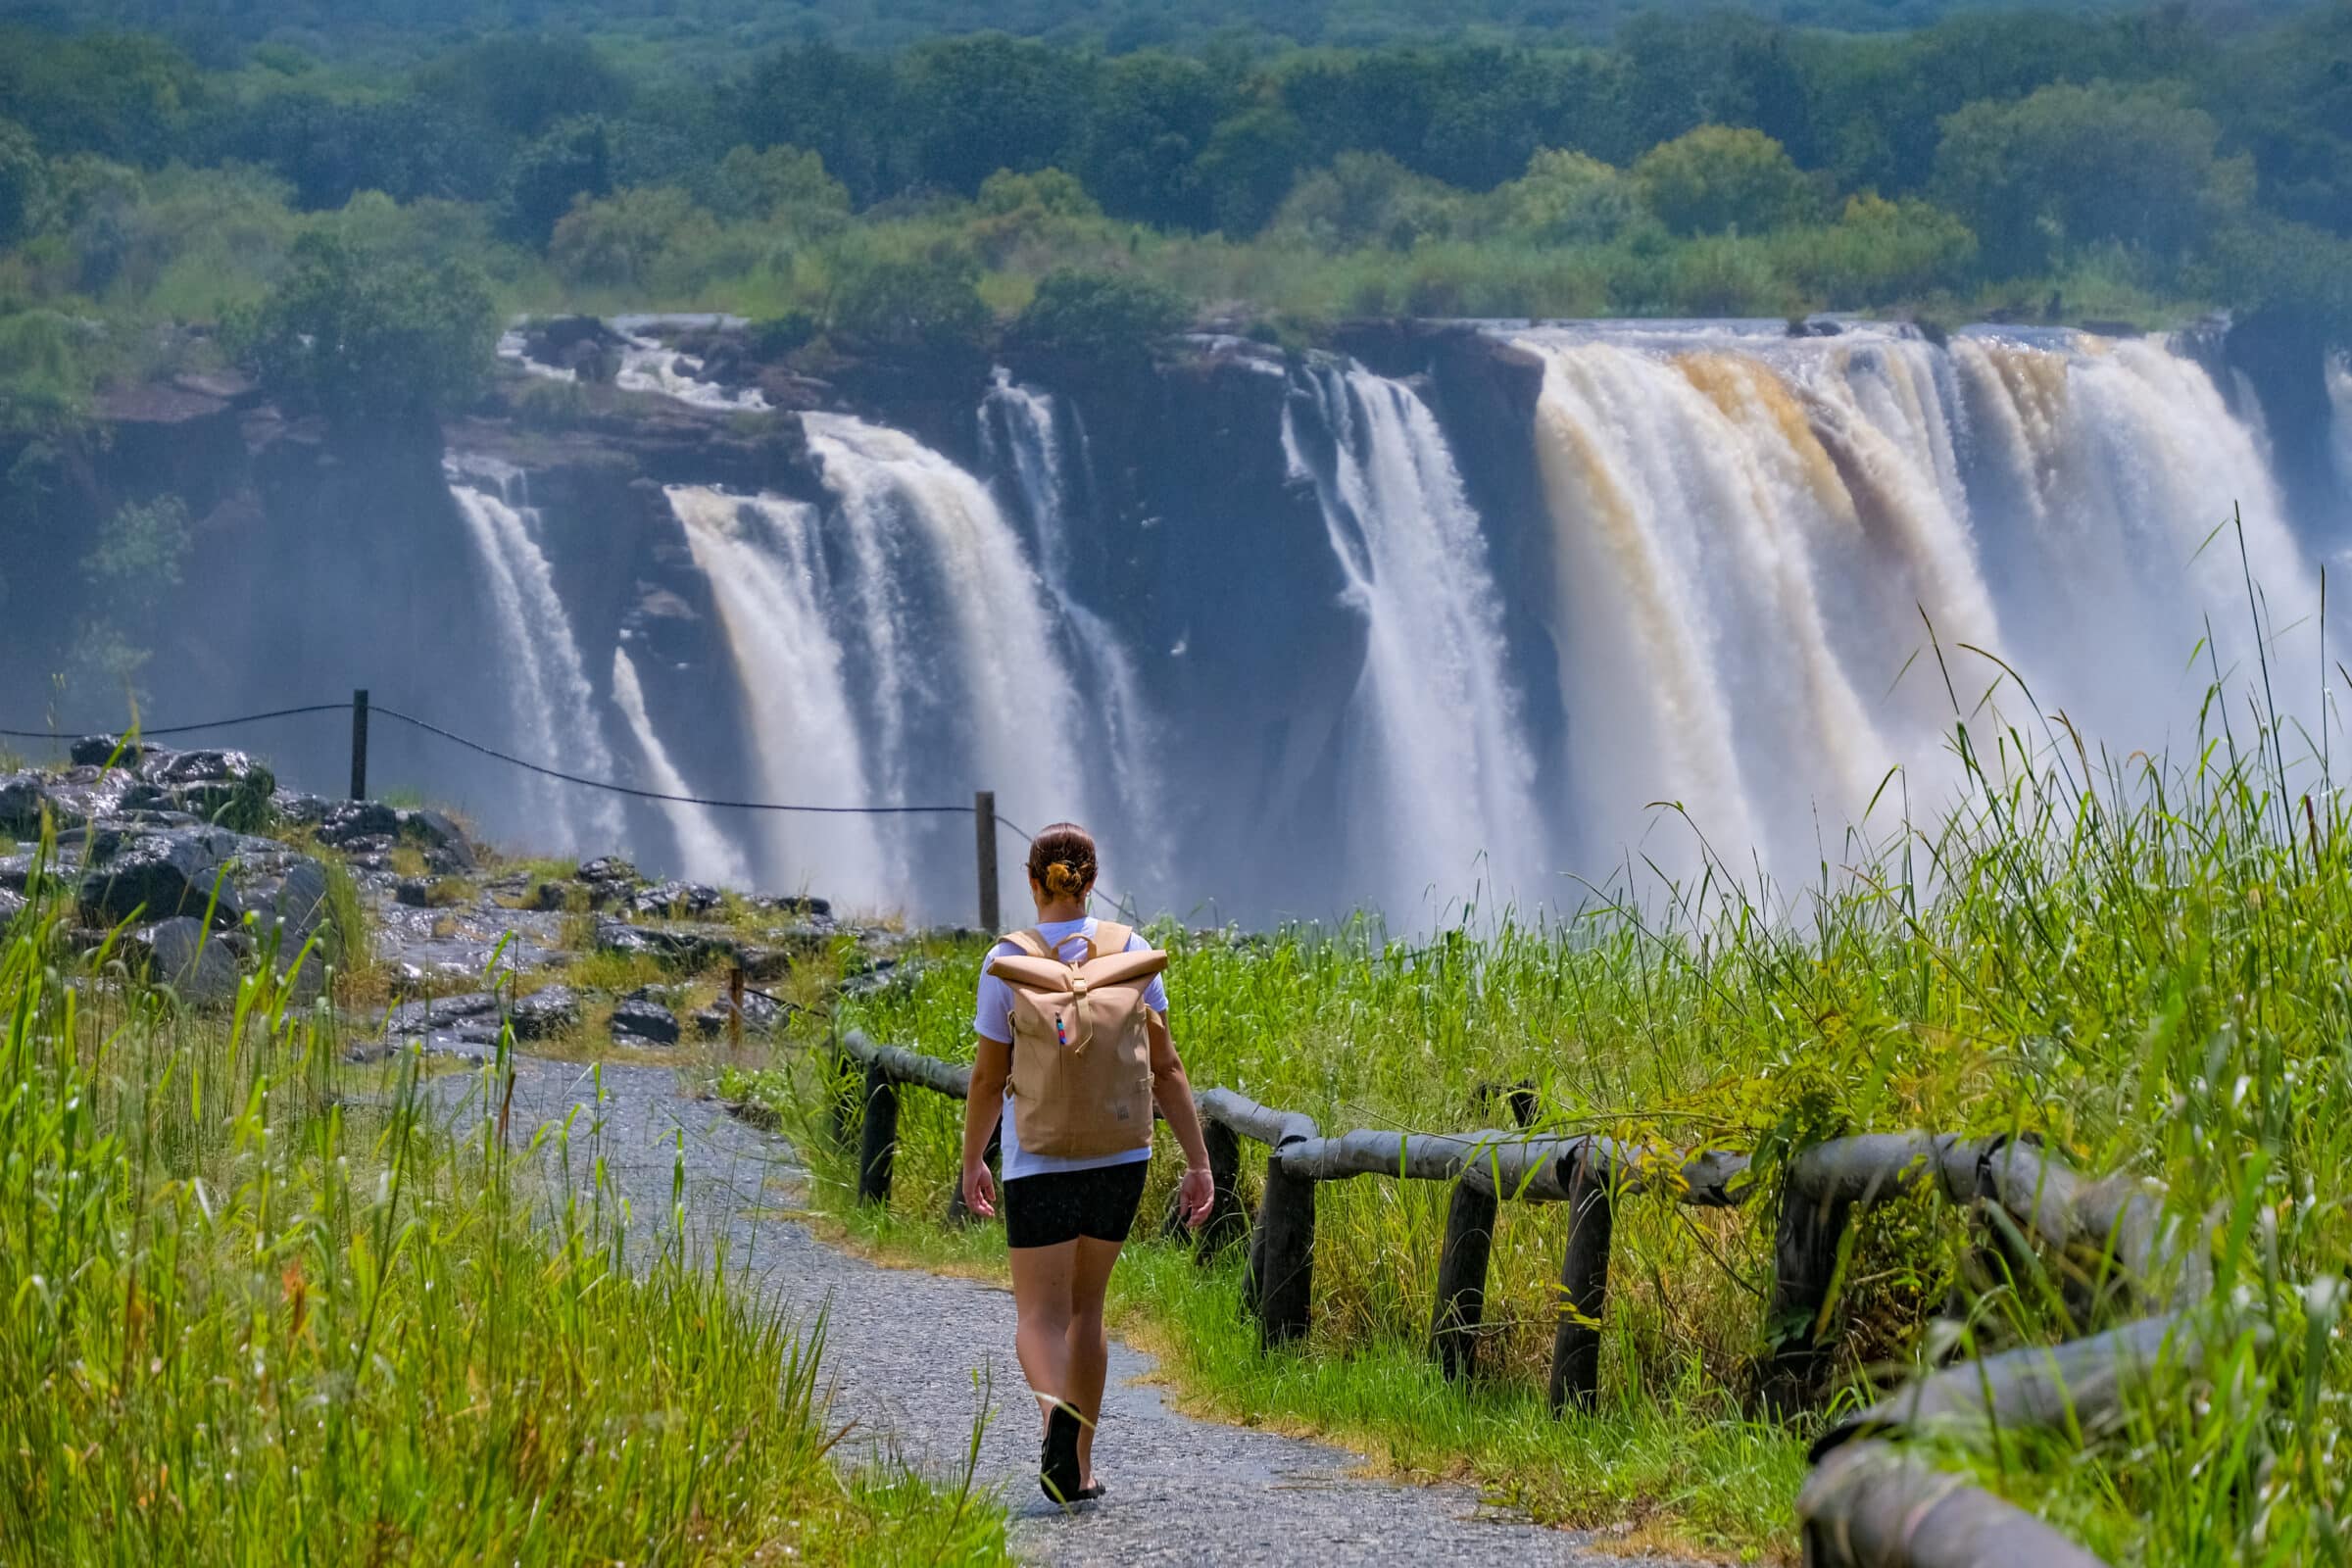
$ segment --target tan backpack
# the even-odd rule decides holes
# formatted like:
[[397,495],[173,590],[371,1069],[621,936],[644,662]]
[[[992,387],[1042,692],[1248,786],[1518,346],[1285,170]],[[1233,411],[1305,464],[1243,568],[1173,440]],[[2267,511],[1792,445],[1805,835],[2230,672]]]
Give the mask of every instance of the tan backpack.
[[1023,1150],[1054,1157],[1088,1158],[1150,1147],[1152,1131],[1152,1092],[1145,994],[1150,978],[1166,968],[1167,954],[1148,948],[1125,952],[1132,928],[1102,922],[1088,942],[1088,956],[1076,965],[1064,962],[1039,930],[1024,930],[1003,938],[1021,952],[990,958],[986,970],[1008,983],[1013,998],[1010,1083],[1018,1141]]

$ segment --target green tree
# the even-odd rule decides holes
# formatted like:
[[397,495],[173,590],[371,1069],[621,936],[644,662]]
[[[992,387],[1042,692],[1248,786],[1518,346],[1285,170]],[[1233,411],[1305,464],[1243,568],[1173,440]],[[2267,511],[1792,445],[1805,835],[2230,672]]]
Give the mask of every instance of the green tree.
[[1088,62],[1078,55],[996,32],[923,45],[910,53],[902,64],[903,82],[897,110],[910,136],[918,180],[969,196],[998,168],[1024,172],[1068,165],[1087,93]]
[[869,346],[941,350],[972,348],[985,336],[992,318],[977,289],[979,270],[976,260],[961,247],[940,245],[909,253],[884,252],[858,246],[836,256],[837,280],[828,307],[830,328]]
[[510,168],[500,225],[503,235],[535,250],[545,247],[555,226],[579,198],[599,198],[611,192],[612,153],[610,127],[600,119],[565,120],[518,152]]
[[1147,354],[1153,343],[1189,324],[1192,312],[1184,298],[1157,282],[1123,272],[1062,269],[1043,276],[1032,300],[1016,322],[1015,335],[1032,346],[1098,362],[1114,362]]
[[1996,275],[2038,271],[2071,246],[2113,241],[2136,248],[2162,263],[2180,262],[2217,223],[2237,221],[2253,191],[2251,160],[2219,156],[2215,121],[2172,88],[2101,84],[2047,86],[2015,103],[1978,102],[1947,118],[1936,157],[1936,191],[1974,229]]
[[1819,205],[1814,187],[1778,141],[1753,128],[1705,124],[1653,148],[1634,163],[1631,172],[1644,204],[1671,231],[1686,235],[1727,232],[1759,233],[1811,219]]
[[286,275],[235,333],[266,389],[293,409],[318,411],[345,427],[383,422],[402,424],[432,416],[475,391],[492,361],[498,320],[486,284],[477,272],[454,261],[431,267],[377,258],[325,233],[313,232],[295,243]]
[[709,207],[722,219],[755,220],[787,220],[801,225],[812,219],[825,222],[847,216],[851,206],[848,188],[829,174],[818,152],[784,145],[762,148],[739,145],[727,152],[710,182]]
[[70,676],[94,696],[136,695],[135,679],[153,655],[146,645],[166,596],[178,585],[192,545],[186,505],[177,495],[164,495],[148,503],[126,503],[102,524],[80,566],[89,594],[67,660]]
[[47,168],[29,132],[13,121],[0,118],[0,245],[12,244],[31,231],[46,203],[48,183]]
[[556,226],[549,247],[549,262],[568,282],[642,290],[651,283],[658,264],[671,252],[691,254],[717,239],[718,225],[685,191],[673,187],[624,189],[599,201],[582,198]]
[[581,37],[509,33],[477,40],[448,52],[417,71],[417,93],[452,112],[518,138],[537,137],[561,121],[582,117],[617,117],[625,111],[631,96],[628,82]]
[[1641,207],[1633,183],[1616,168],[1575,151],[1540,148],[1531,158],[1524,176],[1496,188],[1490,200],[1499,225],[1513,235],[1549,244],[1573,245],[1604,243],[1615,238],[1640,217]]
[[1469,201],[1460,193],[1427,176],[1416,174],[1385,153],[1342,153],[1329,168],[1302,176],[1275,217],[1270,230],[1330,251],[1374,245],[1401,251],[1426,238],[1450,236],[1466,226]]

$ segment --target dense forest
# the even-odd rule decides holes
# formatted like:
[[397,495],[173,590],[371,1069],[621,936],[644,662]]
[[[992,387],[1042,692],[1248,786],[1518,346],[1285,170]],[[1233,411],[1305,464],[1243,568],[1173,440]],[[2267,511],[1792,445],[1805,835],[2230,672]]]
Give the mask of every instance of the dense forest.
[[749,54],[715,74],[680,52],[533,31],[444,39],[409,63],[318,55],[290,43],[17,27],[0,36],[0,416],[19,432],[73,415],[96,380],[233,354],[297,397],[375,415],[462,396],[501,311],[699,307],[752,316],[778,341],[978,346],[1004,331],[1106,351],[1190,320],[1287,340],[1360,316],[1795,315],[1824,309],[2160,322],[2215,307],[2285,306],[2341,321],[2352,268],[2352,5],[2225,27],[2182,12],[1962,14],[1913,32],[1855,37],[1727,13],[1637,16],[1604,46],[1462,41],[1263,51],[1235,43],[1113,53],[989,32],[866,53],[812,37]]

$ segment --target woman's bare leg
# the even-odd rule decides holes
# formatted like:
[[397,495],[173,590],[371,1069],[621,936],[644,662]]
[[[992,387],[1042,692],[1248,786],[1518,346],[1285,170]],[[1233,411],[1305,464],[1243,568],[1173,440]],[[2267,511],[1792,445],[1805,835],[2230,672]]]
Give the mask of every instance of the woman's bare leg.
[[1069,1343],[1073,1276],[1081,1241],[1053,1246],[1011,1249],[1008,1254],[1017,1316],[1016,1352],[1025,1376],[1040,1403],[1041,1417],[1056,1399],[1076,1402],[1072,1393]]
[[1106,1287],[1123,1244],[1081,1236],[1074,1245],[1075,1255],[1070,1282],[1070,1313],[1065,1332],[1068,1399],[1088,1417],[1078,1441],[1081,1487],[1093,1486],[1092,1447],[1101,1414],[1107,1370],[1107,1346],[1103,1315]]

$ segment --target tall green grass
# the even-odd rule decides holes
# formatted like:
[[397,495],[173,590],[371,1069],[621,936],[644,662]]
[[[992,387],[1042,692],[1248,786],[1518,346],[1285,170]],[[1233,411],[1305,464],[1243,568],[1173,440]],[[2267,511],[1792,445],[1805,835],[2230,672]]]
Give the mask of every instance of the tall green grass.
[[[1764,885],[1713,858],[1645,899],[1613,882],[1585,918],[1555,923],[1483,914],[1426,939],[1393,938],[1371,920],[1252,937],[1166,928],[1174,1028],[1197,1086],[1224,1085],[1345,1127],[1461,1130],[1505,1120],[1491,1087],[1533,1081],[1546,1129],[1758,1151],[1759,1192],[1791,1151],[1845,1132],[1909,1128],[2034,1136],[2090,1173],[2119,1172],[2163,1183],[2170,1212],[2214,1268],[2212,1354],[2157,1383],[2115,1431],[1945,1436],[1944,1454],[2051,1515],[2119,1562],[2341,1562],[2352,1472],[2338,1451],[2352,1378],[2338,1314],[2352,1216],[2352,819],[2328,776],[2331,725],[2305,728],[2268,703],[2270,671],[2215,671],[2196,749],[2183,760],[2096,755],[2058,718],[2015,725],[1983,704],[1951,727],[1948,805],[1914,820],[1897,778],[1881,793],[1883,829],[1850,833],[1804,890]],[[1133,1275],[1144,1326],[1174,1346],[1180,1379],[1212,1404],[1351,1432],[1383,1432],[1426,1459],[1428,1432],[1450,1433],[1465,1466],[1505,1492],[1533,1491],[1548,1515],[1591,1523],[1642,1468],[1644,1423],[1679,1422],[1699,1476],[1630,1511],[1707,1541],[1785,1550],[1786,1503],[1741,1502],[1759,1472],[1791,1482],[1802,1423],[1776,1437],[1747,1418],[1778,1326],[1766,1321],[1773,1201],[1707,1213],[1636,1198],[1619,1204],[1598,1416],[1568,1419],[1566,1437],[1612,1475],[1546,1480],[1479,1426],[1497,1399],[1528,1423],[1549,1348],[1566,1216],[1555,1207],[1505,1204],[1495,1243],[1484,1354],[1492,1386],[1457,1394],[1413,1377],[1430,1318],[1446,1194],[1440,1185],[1366,1178],[1319,1188],[1313,1331],[1302,1351],[1263,1357],[1214,1327],[1232,1301],[1231,1272],[1151,1264]],[[1862,1398],[1931,1360],[2071,1335],[2066,1261],[1996,1257],[1963,1212],[1922,1200],[1876,1209],[1859,1228],[1835,1313],[1844,1356],[1832,1405]],[[956,1057],[967,1053],[975,950],[847,1010],[876,1037]],[[954,1170],[956,1106],[906,1096],[893,1228],[940,1214]],[[829,1091],[812,1068],[771,1080],[769,1094],[807,1105]],[[2090,1328],[2150,1305],[2122,1298],[2102,1304]],[[2018,711],[2040,708],[1996,671]]]
[[336,1015],[259,964],[225,1014],[187,1012],[102,953],[84,961],[59,944],[63,912],[42,900],[0,939],[0,1538],[12,1562],[996,1562],[1004,1559],[1002,1512],[968,1488],[943,1494],[902,1473],[845,1477],[828,1458],[838,1428],[820,1398],[821,1324],[804,1333],[729,1289],[724,1258],[692,1255],[681,1243],[623,1251],[631,1224],[609,1174],[601,1127],[592,1113],[526,1141],[508,1119],[494,1065],[454,1132],[434,1117],[414,1059],[380,1079],[341,1064]]

